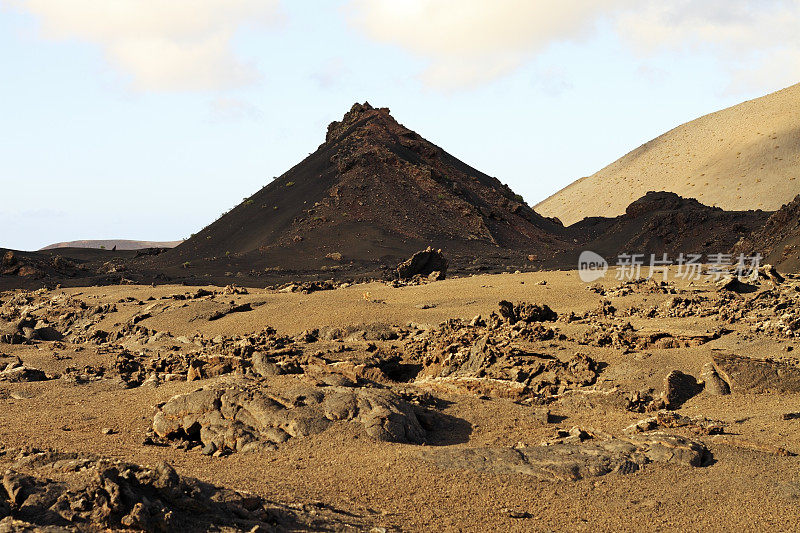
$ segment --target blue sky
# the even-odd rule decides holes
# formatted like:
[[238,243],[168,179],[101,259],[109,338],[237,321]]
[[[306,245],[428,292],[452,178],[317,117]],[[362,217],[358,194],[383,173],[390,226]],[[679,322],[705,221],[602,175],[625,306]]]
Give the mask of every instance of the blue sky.
[[[209,17],[187,29],[179,0],[173,13],[145,13],[159,8],[149,0],[106,0],[148,15],[143,21],[93,8],[86,0],[33,0],[0,0],[0,236],[0,247],[35,249],[55,241],[100,238],[171,240],[190,235],[314,151],[324,139],[325,128],[357,101],[390,108],[396,119],[468,163],[510,185],[532,205],[580,177],[596,171],[646,141],[692,118],[793,84],[796,64],[772,76],[748,76],[767,64],[766,53],[795,57],[791,41],[776,51],[747,33],[770,22],[751,19],[745,9],[738,18],[691,10],[685,2],[676,23],[674,13],[642,12],[621,2],[606,1],[578,25],[566,21],[571,12],[525,11],[530,3],[503,0],[495,13],[488,2],[411,0],[416,9],[397,17],[399,2],[236,0],[193,0],[185,9],[207,6]],[[784,17],[798,13],[795,3],[775,1],[761,7]],[[654,42],[644,42],[639,34],[646,23],[653,25]],[[471,3],[460,18],[440,12]],[[527,20],[516,30],[503,17]],[[143,31],[154,47],[141,47]],[[241,13],[230,14],[233,3],[241,6]],[[582,2],[572,2],[584,14]]]

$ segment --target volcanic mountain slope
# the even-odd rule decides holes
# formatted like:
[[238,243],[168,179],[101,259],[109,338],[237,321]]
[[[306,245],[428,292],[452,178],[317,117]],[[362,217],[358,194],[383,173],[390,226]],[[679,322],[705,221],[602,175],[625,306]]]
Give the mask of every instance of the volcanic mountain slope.
[[567,228],[572,238],[584,249],[589,249],[607,258],[613,258],[622,253],[668,254],[672,258],[681,253],[725,253],[741,238],[762,227],[770,216],[768,211],[725,211],[719,208],[706,206],[694,199],[684,198],[672,192],[648,192],[648,193],[628,206],[625,213],[615,218],[594,217],[585,219]]
[[535,206],[536,210],[546,216],[559,218],[566,226],[589,216],[614,217],[625,212],[626,206],[649,191],[658,190],[671,191],[685,197],[696,198],[706,204],[729,210],[765,209],[776,210],[800,192],[800,124],[800,84],[702,117],[678,127],[643,145],[591,176],[580,179]]
[[448,258],[467,261],[493,254],[523,256],[534,254],[545,259],[566,246],[559,237],[564,227],[535,213],[519,196],[497,180],[465,164],[395,121],[386,108],[373,108],[367,103],[354,105],[341,122],[330,123],[325,142],[310,156],[178,247],[166,253],[160,259],[192,268],[213,270],[223,263],[231,270],[282,268],[306,271],[334,262],[389,265],[428,245],[443,249]]
[[[800,199],[786,206],[767,221],[771,214],[763,211],[729,212],[666,192],[651,192],[629,205],[625,214],[615,218],[588,218],[567,228],[555,225],[553,233],[520,245],[521,250],[530,249],[532,242],[550,255],[534,261],[517,251],[488,245],[475,240],[463,244],[456,241],[447,254],[456,275],[479,270],[499,270],[553,268],[574,268],[582,250],[591,250],[613,261],[620,253],[667,254],[673,259],[680,253],[725,253],[739,240],[737,252],[776,254],[770,261],[790,270],[800,267],[795,250],[800,241]],[[341,252],[329,252],[322,265],[304,245],[308,241],[304,238],[261,251],[238,254],[191,262],[183,268],[161,258],[172,252],[159,248],[140,250],[106,250],[86,248],[63,248],[34,252],[19,252],[0,249],[0,288],[31,288],[61,284],[65,286],[98,285],[121,283],[162,283],[169,280],[191,283],[230,283],[229,276],[235,272],[239,284],[259,285],[332,278],[346,279],[382,277],[385,269],[376,267],[376,261],[343,259],[357,257],[348,246],[357,246],[357,240],[339,228],[340,235],[322,236],[318,233],[313,236],[317,241],[338,246]],[[416,241],[393,237],[393,243],[408,246]],[[364,229],[352,228],[356,237],[364,234]],[[267,261],[273,262],[257,272],[254,265],[263,265]],[[383,257],[385,266],[394,266],[391,258]],[[364,246],[355,248],[357,253],[364,253]]]
[[800,194],[793,200],[771,215],[765,224],[740,240],[733,249],[734,253],[745,253],[751,255],[759,252],[764,258],[764,262],[776,265],[787,271],[800,271]]

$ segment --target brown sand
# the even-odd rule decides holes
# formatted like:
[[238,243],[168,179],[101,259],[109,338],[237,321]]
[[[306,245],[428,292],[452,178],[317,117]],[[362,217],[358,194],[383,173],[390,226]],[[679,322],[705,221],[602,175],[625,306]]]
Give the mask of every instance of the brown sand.
[[[224,377],[196,382],[177,381],[125,390],[105,380],[79,385],[57,380],[34,383],[0,383],[0,441],[6,446],[31,445],[92,453],[147,464],[167,459],[180,473],[236,489],[250,490],[278,502],[321,502],[360,516],[369,524],[405,531],[698,530],[795,530],[800,518],[800,460],[724,443],[726,438],[699,437],[713,453],[713,465],[698,468],[655,463],[632,475],[613,474],[571,482],[542,481],[525,475],[500,475],[442,468],[419,457],[421,446],[375,441],[345,423],[311,437],[291,439],[272,452],[236,453],[226,457],[210,457],[169,447],[142,446],[142,439],[151,425],[154,405]],[[269,325],[290,335],[313,327],[380,322],[401,325],[411,322],[434,324],[451,317],[487,316],[502,298],[549,304],[559,314],[594,310],[602,297],[587,290],[574,271],[479,276],[400,288],[374,283],[309,294],[282,294],[253,289],[248,294],[178,305],[141,322],[148,327],[177,336],[199,331],[207,336],[251,333]],[[535,421],[531,407],[500,398],[484,398],[434,387],[429,390],[450,403],[442,412],[468,424],[434,430],[433,441],[452,447],[535,445],[553,435],[555,428],[588,427],[614,434],[647,415],[601,405],[579,404],[560,400],[550,405],[552,413],[567,417],[552,425]],[[590,354],[608,365],[598,382],[634,391],[650,386],[659,391],[665,373],[676,368],[697,376],[715,348],[732,349],[745,355],[782,356],[787,345],[797,346],[796,341],[751,334],[747,326],[733,325],[734,332],[710,343],[690,348],[652,349],[630,353],[566,342],[561,348]],[[800,394],[735,393],[725,397],[702,393],[686,402],[678,413],[722,420],[739,439],[800,451],[800,420],[782,420],[781,414],[800,410]],[[50,344],[0,345],[3,353],[19,356],[25,364],[50,372],[63,372],[66,366],[101,364],[106,357],[90,346],[80,352],[71,346],[57,352],[73,359],[56,361]],[[64,291],[92,305],[115,302],[128,295],[142,300],[190,290],[179,285],[74,288]],[[716,318],[654,319],[631,317],[635,327],[703,332],[720,324]],[[192,319],[222,302],[267,302],[249,312],[235,313],[213,322]],[[637,293],[610,299],[619,309],[663,303],[670,295]],[[154,302],[123,304],[101,324],[111,328]],[[565,333],[581,330],[582,325],[557,323]],[[117,433],[104,436],[100,428],[113,428]],[[10,394],[22,392],[31,398],[15,399]],[[418,309],[417,304],[435,304],[431,309]],[[514,513],[527,513],[526,518],[512,518]]]

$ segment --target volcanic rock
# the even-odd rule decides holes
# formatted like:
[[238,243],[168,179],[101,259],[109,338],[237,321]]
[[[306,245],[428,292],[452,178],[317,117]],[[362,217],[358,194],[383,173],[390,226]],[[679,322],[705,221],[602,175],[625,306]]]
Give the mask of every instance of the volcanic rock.
[[509,317],[504,319],[494,313],[486,320],[467,321],[451,319],[405,344],[406,354],[423,366],[416,380],[423,382],[452,386],[481,394],[519,399],[550,398],[562,391],[593,384],[600,371],[600,364],[587,355],[579,354],[563,359],[535,351],[533,344],[539,341],[553,339],[558,335],[555,330],[546,327],[537,320],[554,320],[555,314],[549,307],[525,303],[511,304],[504,300],[500,305],[500,313]]
[[659,411],[655,416],[644,419],[631,425],[624,430],[625,433],[637,433],[646,432],[661,428],[666,428],[670,429],[679,428],[687,428],[698,434],[709,435],[720,434],[724,432],[725,424],[719,421],[712,420],[702,417],[691,417],[685,416],[669,411]]
[[757,278],[764,278],[770,281],[775,285],[779,285],[785,281],[785,277],[781,275],[773,265],[768,264],[764,264],[758,268],[757,273]]
[[757,359],[731,354],[714,354],[712,357],[715,368],[720,376],[730,385],[730,389],[734,392],[761,392],[765,391],[784,392],[800,392],[800,367],[786,363],[765,359]]
[[726,275],[719,279],[715,284],[717,290],[724,290],[741,293],[754,292],[757,288],[756,286],[742,281],[737,277],[733,275]]
[[410,258],[398,265],[396,273],[398,279],[409,279],[415,276],[429,276],[434,275],[436,280],[444,279],[447,271],[448,263],[441,250],[435,250],[429,247],[424,250],[416,253]]
[[420,425],[413,407],[388,390],[330,386],[324,387],[300,387],[292,391],[291,398],[273,395],[263,388],[253,387],[219,386],[200,389],[192,393],[175,396],[158,409],[153,421],[153,430],[159,437],[200,443],[207,448],[240,452],[272,447],[294,437],[301,437],[322,432],[337,420],[355,420],[361,424],[368,435],[382,441],[421,443],[425,438],[425,432]]
[[25,366],[19,366],[14,368],[4,370],[0,372],[0,381],[19,382],[26,382],[43,381],[48,379],[46,375],[43,371]]
[[83,267],[75,262],[60,255],[54,255],[50,253],[30,252],[23,252],[0,249],[0,283],[14,287],[30,286],[34,284],[41,285],[41,281],[35,282],[44,278],[59,279],[66,279],[71,278],[79,274]]
[[712,395],[725,395],[730,394],[730,387],[726,381],[721,378],[713,364],[709,362],[703,366],[700,376],[704,383],[704,390]]
[[702,391],[702,385],[698,384],[694,377],[677,370],[673,370],[667,374],[664,380],[664,389],[662,397],[666,404],[667,408],[672,409],[678,408],[686,401],[697,394]]
[[523,474],[550,481],[572,481],[614,473],[627,474],[637,471],[650,462],[659,462],[698,467],[708,463],[710,453],[702,443],[679,436],[662,433],[652,433],[621,438],[594,439],[584,432],[584,439],[574,439],[567,443],[554,442],[543,446],[511,448],[480,448],[440,449],[423,452],[424,458],[446,468],[466,469],[495,474]]
[[112,530],[163,531],[271,531],[276,527],[280,530],[339,530],[348,528],[332,512],[317,512],[313,515],[272,503],[257,495],[224,488],[179,475],[171,465],[162,461],[151,467],[88,455],[30,448],[4,449],[4,470],[1,490],[7,494],[8,505],[5,498],[0,499],[0,531],[108,531]]
[[514,324],[520,321],[527,323],[553,321],[557,320],[558,316],[549,306],[543,305],[520,302],[514,304],[504,300],[499,303],[499,313],[509,324]]
[[660,260],[665,252],[673,260],[681,253],[724,253],[734,246],[740,238],[760,228],[771,214],[763,211],[724,211],[720,208],[707,206],[692,198],[684,198],[674,193],[663,192],[649,192],[628,206],[625,214],[612,218],[589,217],[568,227],[570,236],[584,249],[591,250],[607,258],[615,259],[621,254],[645,253],[645,265],[650,265],[650,254],[655,254],[655,259]]

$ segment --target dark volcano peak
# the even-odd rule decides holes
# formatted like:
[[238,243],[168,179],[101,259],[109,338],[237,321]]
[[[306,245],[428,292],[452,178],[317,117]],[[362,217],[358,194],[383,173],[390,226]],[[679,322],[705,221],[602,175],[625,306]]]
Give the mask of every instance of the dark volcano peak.
[[334,141],[347,133],[354,127],[376,117],[381,113],[393,121],[390,115],[388,108],[374,109],[367,101],[363,104],[355,103],[348,112],[346,112],[341,121],[334,121],[329,124],[326,136],[326,142]]
[[448,254],[474,258],[489,252],[495,254],[504,249],[517,256],[549,256],[564,247],[558,233],[564,229],[557,222],[538,216],[521,198],[498,180],[467,165],[396,121],[387,108],[375,108],[366,102],[354,104],[341,120],[332,122],[328,127],[325,142],[311,155],[164,257],[182,261],[213,261],[220,258],[247,257],[247,262],[262,267],[296,261],[305,268],[319,267],[326,264],[326,255],[341,256],[353,261],[378,264],[389,264],[429,245],[442,249]]
[[[325,142],[344,144],[344,150],[368,146],[398,144],[411,149],[418,149],[424,140],[421,136],[397,122],[391,114],[389,108],[374,108],[366,101],[363,105],[356,102],[340,121],[331,122],[328,127]],[[429,155],[434,155],[439,149],[425,140],[425,144],[429,147]]]

